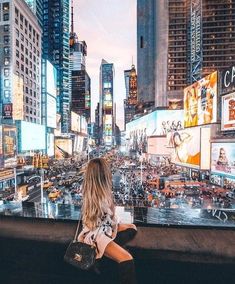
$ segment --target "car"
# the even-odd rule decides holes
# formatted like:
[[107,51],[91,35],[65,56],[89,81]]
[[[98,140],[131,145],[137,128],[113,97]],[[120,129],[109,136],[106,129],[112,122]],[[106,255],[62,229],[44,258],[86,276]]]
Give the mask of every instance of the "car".
[[46,190],[52,186],[53,186],[53,182],[49,181],[45,181],[43,185],[43,189],[47,189]]
[[62,194],[61,190],[55,189],[54,189],[48,194],[48,198],[53,201],[54,201],[59,198],[60,198]]

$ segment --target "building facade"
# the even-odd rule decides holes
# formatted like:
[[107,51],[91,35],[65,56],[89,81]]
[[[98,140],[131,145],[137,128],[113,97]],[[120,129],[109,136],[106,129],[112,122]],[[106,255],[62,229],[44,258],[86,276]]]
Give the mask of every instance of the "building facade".
[[113,94],[114,86],[113,87],[114,79],[114,67],[112,63],[108,63],[106,60],[102,59],[101,65],[100,68],[100,99],[99,97],[100,109],[99,113],[100,117],[99,120],[99,124],[102,130],[101,139],[101,144],[105,145],[106,146],[112,146],[114,142],[114,126],[115,120],[114,122],[113,98],[114,92]]
[[24,120],[26,121],[41,124],[41,35],[42,33],[39,25],[34,15],[24,1],[16,0],[9,1],[1,0],[0,3],[0,38],[2,52],[0,54],[1,78],[1,111],[2,123],[8,123],[13,120]]
[[62,133],[68,133],[70,129],[70,119],[71,97],[70,72],[69,61],[69,32],[70,0],[49,0],[43,2],[43,58],[50,61],[57,69],[57,86],[58,90],[57,105],[57,109],[61,116],[61,129]]
[[39,23],[40,27],[43,27],[43,4],[44,0],[24,0],[28,5],[32,11],[36,16]]
[[[230,0],[221,2],[214,0],[161,0],[157,1],[137,0],[137,39],[138,45],[137,49],[138,69],[138,89],[140,101],[148,101],[149,97],[148,86],[155,86],[151,89],[152,97],[156,107],[163,107],[183,98],[183,89],[188,85],[207,75],[216,70],[220,70],[230,66],[234,59],[235,24],[234,20],[235,14],[235,0]],[[154,76],[148,79],[153,73]],[[145,93],[142,91],[146,89]]]
[[90,121],[91,102],[90,101],[91,92],[90,83],[90,78],[86,70],[86,66],[87,46],[85,41],[78,41],[77,37],[75,33],[70,33],[70,58],[71,80],[71,85],[72,99],[71,110],[79,114],[86,117],[87,121]]
[[136,70],[134,65],[133,64],[131,70],[125,70],[124,73],[126,90],[127,96],[125,100],[124,101],[124,108],[125,120],[125,124],[131,121],[135,114],[136,106],[138,102],[137,93],[137,75]]

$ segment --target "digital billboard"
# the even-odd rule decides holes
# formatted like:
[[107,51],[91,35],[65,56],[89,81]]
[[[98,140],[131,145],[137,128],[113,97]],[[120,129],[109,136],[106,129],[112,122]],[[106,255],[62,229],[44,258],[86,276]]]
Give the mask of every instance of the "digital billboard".
[[207,124],[214,123],[217,121],[217,72],[214,72],[184,89],[184,127],[189,127]]
[[54,156],[55,152],[54,136],[55,135],[51,133],[47,133],[47,155],[50,157]]
[[18,138],[19,147],[20,151],[27,151],[42,150],[46,150],[46,141],[45,125],[42,125],[28,122],[24,121],[20,121],[19,126],[19,140]]
[[153,155],[160,155],[167,156],[171,154],[171,150],[168,146],[167,148],[167,138],[165,137],[149,137],[148,140],[148,154]]
[[141,151],[145,153],[147,152],[147,137],[152,135],[155,131],[156,127],[156,122],[157,116],[156,111],[155,111],[151,113],[143,116],[130,122],[126,124],[126,137],[128,141],[129,149],[129,150],[133,151],[137,151],[139,152]]
[[156,125],[155,129],[152,134],[153,135],[161,136],[162,135],[167,135],[168,132],[182,130],[183,128],[184,115],[184,111],[182,110],[157,110],[156,113]]
[[4,165],[3,150],[3,144],[2,129],[2,125],[0,125],[0,167],[1,169]]
[[222,108],[221,119],[221,130],[225,131],[230,130],[235,130],[235,92],[228,94],[222,97],[222,104],[221,110]]
[[202,170],[210,170],[210,147],[211,131],[211,127],[202,127],[201,129],[201,133],[200,137],[197,138],[200,139],[200,155],[201,153],[200,168]]
[[214,173],[220,174],[229,177],[235,177],[235,143],[212,143],[211,146],[211,172]]
[[47,95],[47,127],[56,128],[57,124],[56,126],[56,98],[50,95]]
[[74,139],[74,144],[73,149],[74,153],[78,154],[82,152],[83,151],[84,137],[82,136],[76,135]]
[[167,141],[168,147],[172,148],[171,158],[171,162],[180,165],[185,166],[189,166],[195,168],[199,168],[200,166],[200,128],[198,127],[194,127],[196,128],[191,128],[173,132],[168,134],[167,138],[168,142]]
[[56,97],[57,93],[57,71],[55,67],[47,60],[46,63],[46,67],[47,81],[47,85],[46,92],[51,95],[51,96]]
[[14,75],[14,83],[13,88],[14,86],[13,99],[13,119],[16,120],[23,120],[24,116],[24,103],[23,99],[24,95],[23,88],[23,79],[17,75]]
[[80,133],[87,134],[87,125],[86,118],[82,116],[81,117],[81,125],[80,123],[81,128],[80,130],[82,132]]
[[56,138],[55,141],[55,157],[56,159],[60,159],[69,158],[72,154],[72,141],[71,139],[63,138]]
[[15,167],[17,164],[17,160],[16,156],[17,150],[17,131],[15,126],[7,125],[3,125],[2,128],[3,146],[4,166],[5,168],[10,167]]
[[81,118],[80,115],[76,114],[75,112],[71,112],[71,130],[75,132],[80,132],[80,127],[81,121],[80,123]]

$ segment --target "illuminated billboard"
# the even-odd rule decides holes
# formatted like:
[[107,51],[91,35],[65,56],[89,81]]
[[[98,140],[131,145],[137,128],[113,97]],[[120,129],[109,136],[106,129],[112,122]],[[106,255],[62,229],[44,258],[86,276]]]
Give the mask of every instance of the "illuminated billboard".
[[81,126],[80,132],[84,134],[87,134],[87,122],[85,117],[83,116],[81,116],[81,122],[80,126]]
[[198,127],[194,127],[196,128],[191,128],[178,131],[171,133],[169,133],[167,137],[168,139],[168,147],[172,148],[171,158],[171,162],[180,165],[185,166],[189,166],[195,168],[199,168],[200,166],[200,128]]
[[47,155],[50,157],[54,156],[55,149],[53,148],[55,148],[54,139],[54,134],[50,133],[47,133]]
[[128,147],[130,151],[136,151],[140,152],[141,151],[145,153],[147,152],[147,137],[152,135],[155,131],[156,127],[156,123],[157,115],[156,111],[155,111],[151,113],[143,116],[130,122],[126,124],[126,136],[128,143]]
[[73,149],[74,153],[78,154],[82,152],[83,151],[84,137],[82,136],[76,135],[74,141]]
[[153,155],[159,155],[168,156],[171,154],[171,150],[168,146],[167,148],[167,138],[165,137],[149,137],[148,140],[148,154]]
[[2,125],[0,125],[0,167],[1,169],[4,165],[3,150],[3,144],[2,129]]
[[23,99],[24,95],[23,88],[23,79],[17,75],[14,74],[13,81],[14,79],[14,86],[13,84],[14,89],[13,96],[13,119],[16,120],[23,120],[24,116],[24,103]]
[[81,121],[80,123],[81,118],[80,115],[76,114],[75,112],[71,112],[71,130],[75,132],[80,132],[80,127]]
[[157,110],[156,113],[156,124],[155,129],[152,134],[153,135],[161,136],[162,135],[167,135],[168,132],[181,130],[183,129],[184,111],[182,110]]
[[46,150],[46,135],[45,130],[46,132],[45,125],[43,125],[37,124],[24,121],[20,121],[19,124],[19,134],[18,132],[19,138],[18,140],[19,144],[19,151],[23,151]]
[[221,130],[225,131],[230,130],[235,130],[235,92],[228,94],[222,97],[222,103],[221,110],[222,108],[221,121]]
[[55,67],[47,60],[46,63],[46,67],[47,81],[47,85],[46,92],[51,95],[51,96],[56,97],[57,93],[57,71]]
[[5,168],[11,167],[15,167],[17,164],[17,160],[16,156],[17,150],[17,131],[15,126],[7,125],[3,125],[2,128],[3,145],[4,165]]
[[47,95],[47,127],[56,128],[57,124],[56,126],[56,98],[50,95]]
[[69,158],[72,154],[72,141],[71,139],[63,138],[56,138],[55,141],[55,157],[56,159],[60,159]]
[[214,123],[217,121],[217,71],[211,74],[196,82],[192,85],[184,89],[184,127],[188,127]]
[[220,174],[229,177],[235,177],[235,143],[212,143],[211,148],[211,172],[214,173]]

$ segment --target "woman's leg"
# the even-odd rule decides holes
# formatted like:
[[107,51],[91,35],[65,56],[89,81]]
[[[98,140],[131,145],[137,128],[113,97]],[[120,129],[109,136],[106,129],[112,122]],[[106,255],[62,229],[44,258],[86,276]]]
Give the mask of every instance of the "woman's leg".
[[136,284],[135,268],[133,258],[130,253],[117,244],[113,241],[107,245],[107,246],[104,253],[105,256],[113,260],[118,263],[119,271],[119,283],[122,284]]
[[117,235],[115,239],[115,242],[121,246],[125,245],[128,242],[134,238],[137,232],[137,228],[136,227],[134,224],[118,224],[118,231]]

